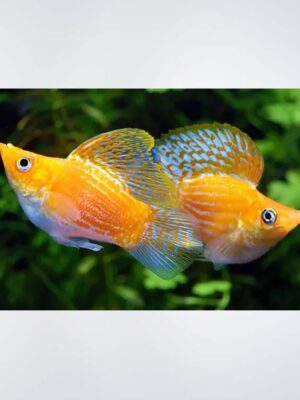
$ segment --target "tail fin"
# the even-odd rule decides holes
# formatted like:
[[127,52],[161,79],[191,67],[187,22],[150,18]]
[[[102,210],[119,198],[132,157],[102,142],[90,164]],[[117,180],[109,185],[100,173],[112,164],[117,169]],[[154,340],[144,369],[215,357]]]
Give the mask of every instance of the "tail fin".
[[155,209],[155,215],[144,236],[143,240],[134,250],[130,250],[131,254],[153,272],[160,277],[164,279],[171,279],[188,267],[200,256],[203,248],[202,242],[194,237],[193,228],[193,221],[176,209]]

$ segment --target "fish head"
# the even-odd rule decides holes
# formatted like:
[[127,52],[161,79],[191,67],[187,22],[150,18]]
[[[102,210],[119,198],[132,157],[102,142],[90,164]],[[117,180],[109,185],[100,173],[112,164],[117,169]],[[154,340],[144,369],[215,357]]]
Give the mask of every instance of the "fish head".
[[49,163],[50,158],[33,153],[14,146],[11,144],[4,144],[0,143],[0,151],[6,174],[10,184],[17,194],[25,197],[37,195],[41,189],[47,187],[51,181],[51,172],[52,167],[50,161]]
[[300,224],[300,211],[290,208],[271,199],[258,192],[248,209],[242,209],[241,212],[236,214],[235,221],[226,226],[226,231],[220,235],[216,235],[208,241],[207,245],[206,254],[207,258],[217,264],[240,264],[253,261],[266,253],[279,242],[291,231]]
[[[209,176],[204,179],[202,185],[199,178],[198,184],[191,185],[192,191],[189,195],[193,202],[196,196],[194,208],[198,207],[196,216],[198,216],[197,223],[199,234],[206,246],[205,255],[211,261],[218,264],[240,264],[250,262],[262,256],[279,242],[300,223],[300,211],[291,208],[277,202],[263,195],[252,185],[242,180],[224,176]],[[211,192],[208,182],[213,183],[213,192],[207,194],[203,191]]]
[[275,245],[280,241],[291,231],[300,224],[300,211],[286,206],[267,197],[257,191],[257,195],[255,200],[250,208],[244,217],[244,225],[249,238],[255,246],[261,247],[265,247],[267,250]]

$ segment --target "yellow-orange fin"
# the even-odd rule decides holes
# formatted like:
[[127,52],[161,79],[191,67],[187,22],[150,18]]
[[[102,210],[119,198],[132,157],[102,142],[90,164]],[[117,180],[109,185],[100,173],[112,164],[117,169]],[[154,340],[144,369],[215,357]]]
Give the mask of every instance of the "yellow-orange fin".
[[164,279],[171,279],[191,265],[193,261],[199,258],[203,250],[203,244],[194,234],[194,228],[192,220],[187,216],[175,209],[157,209],[152,222],[145,233],[142,242],[135,248],[129,251],[132,255],[158,276]]
[[263,172],[264,164],[262,156],[258,148],[252,139],[248,135],[237,128],[227,124],[214,123],[189,126],[171,131],[158,140],[155,149],[158,154],[159,162],[164,168],[165,172],[175,181],[195,178],[206,173],[212,173],[216,174],[221,173],[236,176],[251,182],[256,186],[259,182]]
[[172,181],[163,171],[162,167],[153,161],[153,155],[151,151],[154,145],[154,138],[144,130],[127,128],[113,131],[101,134],[88,140],[82,144],[71,153],[68,158],[79,157],[84,160],[88,160],[93,163],[103,168],[108,169],[116,174],[127,186],[135,198],[146,203],[163,207],[170,207],[175,206],[176,202],[175,197],[175,186]]

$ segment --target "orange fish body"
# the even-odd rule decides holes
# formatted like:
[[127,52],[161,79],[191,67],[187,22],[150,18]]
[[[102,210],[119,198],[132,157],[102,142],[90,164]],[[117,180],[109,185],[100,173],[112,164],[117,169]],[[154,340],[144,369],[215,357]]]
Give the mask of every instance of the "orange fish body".
[[79,159],[66,160],[58,165],[56,171],[58,178],[54,180],[44,201],[44,207],[52,218],[58,218],[66,224],[66,236],[83,237],[93,240],[112,243],[129,249],[135,247],[141,240],[147,224],[153,221],[153,207],[136,199],[130,194],[125,185],[110,174],[94,165],[87,165]]
[[204,124],[175,130],[164,136],[158,143],[156,150],[159,156],[159,160],[165,171],[177,184],[179,201],[181,205],[181,209],[195,219],[198,237],[203,241],[204,245],[203,253],[206,258],[216,264],[224,264],[245,263],[253,260],[261,256],[277,243],[296,226],[300,223],[300,212],[273,201],[259,192],[256,187],[260,180],[263,170],[263,159],[256,145],[246,134],[227,124]]
[[66,159],[52,158],[25,151],[14,146],[1,144],[0,150],[8,179],[15,192],[24,211],[33,224],[49,233],[52,238],[63,245],[86,248],[97,252],[103,247],[96,242],[112,243],[124,248],[159,276],[166,278],[172,277],[192,263],[199,253],[202,243],[193,237],[192,221],[175,208],[174,192],[175,188],[171,181],[151,159],[152,137],[142,130],[119,130],[100,135],[85,142],[71,153]]

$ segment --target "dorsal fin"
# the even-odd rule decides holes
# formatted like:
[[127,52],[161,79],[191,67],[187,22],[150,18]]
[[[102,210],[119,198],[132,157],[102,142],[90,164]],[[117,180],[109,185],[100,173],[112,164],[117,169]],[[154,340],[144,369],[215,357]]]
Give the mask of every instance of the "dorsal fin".
[[257,146],[247,134],[228,124],[212,123],[214,124],[202,124],[185,127],[170,131],[157,141],[156,150],[159,155],[159,162],[163,166],[165,171],[174,181],[194,178],[206,173],[223,174],[233,175],[251,182],[256,186],[259,182],[263,172],[264,164],[262,156]]
[[171,179],[164,173],[162,167],[153,161],[153,157],[151,150],[154,145],[154,140],[152,136],[143,130],[127,128],[109,132],[98,135],[88,140],[72,151],[68,158],[75,158],[79,157],[83,160],[87,160],[94,164],[111,171],[115,174],[126,184],[133,196],[139,200],[152,205],[171,207],[176,204],[175,197],[175,186]]

